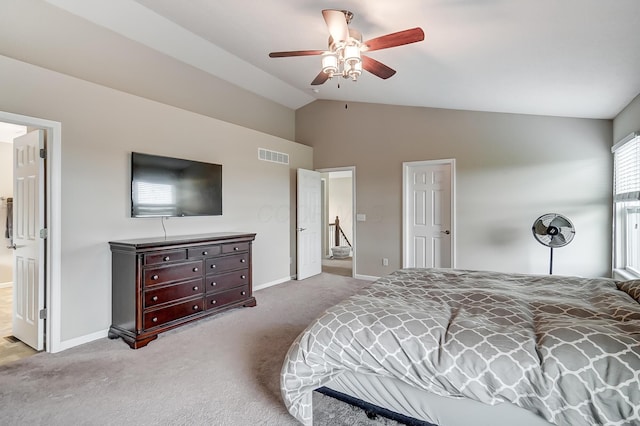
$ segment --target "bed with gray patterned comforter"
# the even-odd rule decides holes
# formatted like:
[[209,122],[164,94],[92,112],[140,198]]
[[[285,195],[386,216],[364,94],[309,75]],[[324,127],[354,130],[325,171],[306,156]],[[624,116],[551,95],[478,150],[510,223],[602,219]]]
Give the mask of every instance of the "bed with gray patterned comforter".
[[281,372],[282,395],[289,412],[304,424],[312,424],[312,392],[346,371],[395,378],[416,388],[444,396],[473,399],[490,405],[508,402],[534,412],[556,425],[640,425],[640,281],[619,282],[609,279],[527,275],[444,269],[402,269],[378,280],[358,293],[326,311],[299,336],[289,350]]

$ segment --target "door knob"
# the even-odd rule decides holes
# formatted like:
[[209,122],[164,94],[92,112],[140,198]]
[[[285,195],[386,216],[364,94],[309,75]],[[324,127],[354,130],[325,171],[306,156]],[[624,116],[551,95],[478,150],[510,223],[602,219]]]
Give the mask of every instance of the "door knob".
[[11,245],[7,246],[6,247],[6,248],[16,250],[17,248],[18,247],[14,244]]
[[301,231],[303,231],[307,229],[305,228],[299,228],[296,230]]
[[448,230],[444,230],[446,231],[440,231],[440,232],[445,234],[448,235],[450,234],[450,231]]

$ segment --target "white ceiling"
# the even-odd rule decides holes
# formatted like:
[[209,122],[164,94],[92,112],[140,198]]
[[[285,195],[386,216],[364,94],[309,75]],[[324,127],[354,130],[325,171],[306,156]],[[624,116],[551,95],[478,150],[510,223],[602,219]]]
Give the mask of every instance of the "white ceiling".
[[[640,0],[342,0],[272,0],[268,1],[240,0],[118,0],[45,0],[50,3],[166,54],[291,108],[296,109],[316,99],[324,99],[471,110],[609,119],[615,117],[640,91]],[[357,83],[339,79],[330,80],[313,93],[310,83],[321,69],[318,56],[270,59],[267,53],[274,51],[326,49],[328,33],[320,11],[327,8],[352,10],[355,16],[350,26],[362,31],[364,40],[418,26],[424,29],[426,37],[424,42],[373,52],[369,56],[397,70],[397,74],[386,81],[365,72]]]

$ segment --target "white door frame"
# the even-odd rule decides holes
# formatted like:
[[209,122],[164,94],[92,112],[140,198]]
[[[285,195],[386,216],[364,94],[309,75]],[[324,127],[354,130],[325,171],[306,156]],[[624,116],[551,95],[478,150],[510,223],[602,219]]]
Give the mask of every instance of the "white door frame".
[[46,294],[45,301],[47,316],[45,323],[45,352],[55,353],[63,350],[61,339],[61,123],[55,121],[0,111],[0,121],[30,127],[45,129],[47,133],[47,154],[45,194],[46,200],[45,214],[48,232],[48,237],[45,243],[45,290]]
[[451,201],[450,210],[451,214],[450,221],[451,226],[450,230],[451,234],[451,268],[456,268],[456,243],[455,200],[456,184],[455,159],[442,159],[438,160],[427,160],[421,161],[403,162],[402,178],[403,176],[402,193],[402,265],[405,268],[408,264],[407,256],[409,251],[407,245],[410,241],[409,234],[409,223],[408,216],[410,213],[408,206],[407,190],[408,184],[407,177],[409,168],[417,166],[426,166],[449,165],[451,170]]
[[327,168],[319,169],[315,170],[321,173],[337,172],[342,171],[351,171],[352,181],[352,240],[352,277],[356,277],[356,264],[357,258],[356,254],[357,238],[356,234],[357,230],[356,213],[356,166],[344,166],[346,167]]

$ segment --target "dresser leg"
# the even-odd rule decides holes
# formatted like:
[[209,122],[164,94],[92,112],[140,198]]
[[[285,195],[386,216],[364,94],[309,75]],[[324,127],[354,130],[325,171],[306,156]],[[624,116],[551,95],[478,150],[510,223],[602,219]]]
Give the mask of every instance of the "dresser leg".
[[257,304],[256,299],[253,297],[250,298],[250,299],[245,302],[242,306],[245,307],[255,307]]

